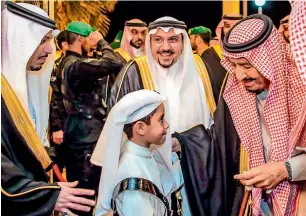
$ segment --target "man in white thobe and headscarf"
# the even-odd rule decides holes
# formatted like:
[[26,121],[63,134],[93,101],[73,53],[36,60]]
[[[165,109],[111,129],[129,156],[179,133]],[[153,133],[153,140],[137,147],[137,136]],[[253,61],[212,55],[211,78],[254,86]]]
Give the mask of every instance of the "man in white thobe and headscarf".
[[[125,65],[117,77],[115,84],[112,89],[110,99],[110,108],[116,103],[125,95],[131,92],[143,89],[157,90],[162,95],[167,97],[169,101],[170,119],[171,133],[178,132],[182,132],[198,124],[202,124],[206,127],[209,127],[212,121],[210,106],[209,92],[206,84],[209,77],[207,73],[204,73],[194,59],[185,23],[174,18],[170,17],[163,17],[149,24],[149,32],[145,44],[147,56],[139,57]],[[185,215],[190,215],[189,211],[187,199],[185,198],[183,210]],[[214,99],[211,92],[210,98]],[[183,189],[183,198],[185,197]]]
[[17,4],[10,2],[6,2],[7,6],[2,12],[2,38],[1,99],[1,168],[1,190],[2,214],[9,215],[44,215],[49,216],[55,210],[72,215],[69,209],[77,209],[83,211],[90,211],[90,206],[94,206],[94,201],[76,196],[93,195],[94,191],[74,188],[78,182],[68,183],[48,183],[49,179],[47,173],[53,166],[42,144],[45,138],[48,115],[48,90],[53,62],[52,55],[55,46],[50,42],[57,33],[54,20],[50,19],[45,11],[33,5],[21,3]]

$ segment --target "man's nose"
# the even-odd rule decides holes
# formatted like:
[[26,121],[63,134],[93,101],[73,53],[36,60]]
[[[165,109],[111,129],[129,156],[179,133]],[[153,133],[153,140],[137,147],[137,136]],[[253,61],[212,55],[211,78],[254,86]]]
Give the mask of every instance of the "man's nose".
[[169,50],[171,48],[167,40],[165,40],[162,45],[162,49],[165,50]]
[[246,75],[241,67],[237,67],[237,65],[234,69],[234,71],[236,78],[238,81],[242,81],[246,76]]
[[44,49],[44,53],[49,54],[51,54],[53,51],[53,47],[51,43],[52,42],[47,42],[45,45]]

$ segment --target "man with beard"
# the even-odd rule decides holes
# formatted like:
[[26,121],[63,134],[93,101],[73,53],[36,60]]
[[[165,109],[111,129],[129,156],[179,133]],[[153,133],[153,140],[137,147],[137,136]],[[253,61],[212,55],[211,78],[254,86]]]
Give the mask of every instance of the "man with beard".
[[280,20],[280,25],[278,31],[278,32],[282,34],[287,43],[290,44],[290,40],[289,25],[289,21],[290,17],[289,15]]
[[[260,211],[265,215],[292,215],[295,210],[294,205],[299,194],[298,184],[306,180],[306,171],[303,167],[306,163],[306,155],[295,147],[306,147],[306,139],[302,139],[294,145],[288,142],[290,134],[297,123],[302,107],[301,101],[306,97],[306,89],[301,80],[290,49],[274,26],[270,18],[262,15],[254,15],[245,19],[235,26],[226,36],[224,40],[224,50],[222,63],[229,73],[229,77],[224,92],[224,98],[229,107],[238,134],[249,156],[250,170],[243,174],[234,176],[244,185],[254,187],[252,194],[252,206],[253,214],[258,215]],[[300,133],[300,138],[305,137],[305,133]],[[252,34],[242,34],[248,31]]]
[[[66,125],[64,132],[64,141],[66,145],[66,160],[65,162],[68,180],[79,180],[85,187],[89,187],[93,189],[97,189],[100,175],[100,169],[96,167],[90,167],[93,169],[86,169],[91,166],[88,164],[90,156],[95,146],[104,124],[104,119],[106,116],[106,107],[104,107],[99,96],[96,92],[96,83],[99,78],[102,78],[114,73],[118,73],[121,67],[114,52],[98,31],[92,32],[92,28],[88,24],[81,22],[70,22],[66,29],[66,39],[68,43],[68,49],[65,56],[62,60],[59,66],[63,78],[61,87],[65,108],[68,114]],[[97,50],[102,52],[102,57],[98,59],[87,58],[81,54],[88,53],[92,47],[97,47]]]
[[115,50],[119,55],[120,60],[125,63],[129,61],[130,59],[141,56],[145,55],[145,49],[144,51],[145,43],[145,39],[148,32],[147,25],[146,23],[138,19],[131,19],[133,20],[126,21],[125,24],[124,30],[121,41],[120,48],[119,48]]
[[[189,38],[186,29],[185,23],[174,18],[170,17],[163,17],[149,24],[149,32],[146,38],[145,45],[147,56],[140,57],[136,58],[125,65],[117,77],[116,81],[112,89],[109,105],[109,109],[125,95],[131,92],[143,89],[155,90],[168,97],[170,110],[170,133],[177,131],[181,132],[190,128],[198,124],[202,124],[206,127],[210,127],[212,120],[212,107],[213,95],[211,90],[207,84],[209,81],[209,75],[203,71],[200,64],[204,64],[201,60],[196,63],[193,56]],[[183,189],[182,196],[183,194],[184,205],[183,210],[185,216],[190,214],[187,200]],[[176,154],[174,154],[174,163],[177,159]],[[92,157],[100,157],[98,155]]]
[[[50,19],[45,11],[31,4],[6,2],[7,7],[2,12],[2,41],[1,96],[1,200],[2,206],[1,211],[2,215],[36,215],[47,216],[51,215],[53,210],[59,211],[65,214],[73,215],[70,210],[75,209],[82,211],[89,211],[90,207],[94,206],[94,201],[79,196],[92,196],[95,191],[74,188],[79,183],[70,182],[49,183],[48,171],[54,167],[43,146],[41,138],[36,130],[40,121],[41,107],[48,110],[47,96],[51,70],[54,62],[49,56],[55,50],[52,42],[53,36],[57,34],[55,30],[55,21]],[[39,99],[43,106],[29,105]],[[38,98],[33,99],[30,92],[34,92]],[[47,125],[47,118],[43,124]],[[28,79],[32,79],[31,84]],[[43,92],[47,93],[39,96]]]
[[[214,187],[221,183],[214,175],[218,175],[218,169],[224,170],[229,174],[238,173],[240,165],[240,174],[233,177],[252,190],[252,215],[295,215],[297,201],[300,191],[300,186],[305,182],[306,176],[305,168],[306,156],[301,147],[305,148],[305,132],[296,133],[296,138],[299,142],[289,142],[291,134],[298,124],[303,107],[301,102],[306,96],[306,90],[297,70],[289,48],[274,26],[270,18],[262,15],[253,15],[242,20],[226,35],[223,42],[224,50],[222,64],[229,73],[226,85],[224,89],[223,97],[230,111],[230,119],[223,116],[220,108],[223,103],[219,102],[214,118],[215,123],[209,131],[202,128],[202,136],[198,126],[182,134],[176,135],[182,145],[182,167],[188,198],[198,197],[198,209],[206,209],[207,202],[204,188],[198,185],[207,184],[206,177],[212,171],[207,168],[207,173],[197,174],[213,161],[217,162],[212,179],[207,188]],[[229,139],[235,131],[229,134],[221,128],[232,121],[248,157],[245,161],[241,155],[239,160],[239,143]],[[208,149],[212,153],[208,159],[204,153],[198,154],[193,153]],[[237,186],[238,203],[242,201],[238,194],[242,191]],[[229,182],[221,184],[227,188],[231,188]],[[199,167],[191,167],[195,160]],[[218,161],[222,162],[218,168]],[[251,32],[247,35],[243,32]],[[229,198],[226,202],[232,202]],[[188,177],[191,181],[187,181]]]
[[211,31],[210,29],[203,26],[199,26],[197,27],[196,27],[189,29],[188,33],[190,38],[190,42],[193,50],[195,50],[197,54],[201,56],[202,53],[209,47],[209,43],[211,39]]

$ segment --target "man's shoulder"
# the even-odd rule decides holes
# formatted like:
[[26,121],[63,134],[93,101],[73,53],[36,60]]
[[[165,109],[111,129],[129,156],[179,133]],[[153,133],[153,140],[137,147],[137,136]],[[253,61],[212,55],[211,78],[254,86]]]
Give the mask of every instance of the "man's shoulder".
[[125,64],[122,68],[118,76],[125,77],[130,77],[139,76],[142,69],[148,71],[149,69],[147,61],[147,57],[145,56],[140,56],[142,57],[137,57],[133,59],[132,59]]
[[63,57],[59,63],[59,65],[63,65],[70,64],[74,62],[79,59],[80,59],[80,58],[74,55],[67,55]]
[[220,61],[221,60],[222,52],[221,47],[219,45],[215,45],[215,46],[210,47],[203,52],[201,56],[203,60],[204,59],[205,61],[205,59],[209,59],[214,58]]
[[114,50],[115,52],[116,53],[123,59],[127,62],[131,60],[132,58],[129,54],[122,49],[120,48],[118,48]]
[[207,48],[202,54],[201,57],[205,57],[214,53],[216,53],[214,48],[212,47]]

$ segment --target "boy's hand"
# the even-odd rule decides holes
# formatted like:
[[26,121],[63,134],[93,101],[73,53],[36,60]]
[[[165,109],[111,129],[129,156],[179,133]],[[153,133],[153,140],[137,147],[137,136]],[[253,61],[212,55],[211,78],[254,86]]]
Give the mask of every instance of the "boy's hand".
[[181,150],[181,146],[179,142],[176,138],[172,138],[172,152],[180,152]]

